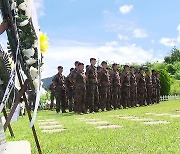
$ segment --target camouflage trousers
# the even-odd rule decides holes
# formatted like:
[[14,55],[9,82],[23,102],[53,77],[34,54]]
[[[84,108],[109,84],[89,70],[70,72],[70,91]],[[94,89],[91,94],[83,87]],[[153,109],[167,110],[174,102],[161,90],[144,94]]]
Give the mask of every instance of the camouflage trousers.
[[73,91],[74,93],[73,87],[69,87],[67,91],[67,96],[68,104],[69,112],[73,112],[72,111],[74,107],[73,99],[74,101],[74,96]]
[[152,89],[152,103],[156,103],[157,101],[157,87],[156,89],[155,84]]
[[141,106],[145,105],[146,93],[146,88],[144,87],[138,87],[137,94],[138,92],[138,104]]
[[131,105],[130,103],[131,107],[133,107],[137,105],[137,87],[135,86],[131,86],[130,91],[130,101]]
[[100,98],[99,96],[100,101],[99,99],[100,103],[100,107],[103,112],[106,107],[106,110],[109,110],[110,108],[110,103],[109,98],[110,100],[109,96],[110,90],[109,91],[109,86],[107,85],[103,85],[99,87],[99,94]]
[[122,87],[121,92],[122,100],[122,104],[123,108],[130,107],[131,107],[130,98],[130,87],[128,86],[124,87]]
[[160,101],[160,88],[157,88],[157,103],[161,102]]
[[55,93],[53,92],[51,92],[50,97],[51,102],[50,107],[50,109],[53,109],[53,106],[55,97]]
[[118,97],[119,99],[119,86],[113,85],[112,88],[112,104],[114,109],[115,109],[119,108],[117,107],[120,106],[119,101]]
[[148,105],[152,103],[152,87],[151,86],[147,86],[146,88],[147,90],[146,97],[146,101],[147,105]]
[[76,108],[76,112],[79,113],[85,113],[86,112],[85,108],[86,94],[86,88],[84,87],[76,87],[75,90],[75,94]]
[[95,111],[93,112],[97,112],[99,107],[99,93],[97,84],[92,84],[94,83],[90,84],[89,83],[87,91],[88,105],[89,111],[91,112]]
[[62,110],[62,112],[65,112],[65,107],[66,99],[66,95],[65,91],[60,91],[62,92],[57,92],[55,93],[56,103],[56,112],[60,112],[60,107]]

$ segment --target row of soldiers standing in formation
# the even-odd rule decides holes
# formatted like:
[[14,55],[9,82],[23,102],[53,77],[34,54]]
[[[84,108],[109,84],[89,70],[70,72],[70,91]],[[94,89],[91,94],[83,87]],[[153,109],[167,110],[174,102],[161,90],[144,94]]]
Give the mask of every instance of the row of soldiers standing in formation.
[[[118,64],[114,63],[111,70],[108,67],[107,62],[103,61],[100,66],[96,67],[96,59],[91,57],[90,61],[90,65],[86,65],[86,72],[84,72],[84,64],[80,62],[76,61],[75,64],[75,68],[70,68],[70,74],[66,77],[62,75],[63,69],[62,65],[58,67],[58,73],[54,76],[53,81],[50,87],[51,93],[51,103],[50,108],[52,109],[53,102],[54,96],[56,99],[56,112],[59,113],[62,108],[62,113],[66,113],[65,109],[68,103],[69,112],[73,111],[79,114],[97,112],[101,109],[101,111],[114,109],[114,110],[122,108],[128,108],[132,107],[150,105],[150,104],[159,103],[160,97],[160,81],[158,72],[152,69],[152,76],[150,70],[145,70],[142,68],[137,72],[135,72],[135,68],[132,66],[125,65],[122,74],[118,69]],[[146,76],[143,76],[145,72]]]

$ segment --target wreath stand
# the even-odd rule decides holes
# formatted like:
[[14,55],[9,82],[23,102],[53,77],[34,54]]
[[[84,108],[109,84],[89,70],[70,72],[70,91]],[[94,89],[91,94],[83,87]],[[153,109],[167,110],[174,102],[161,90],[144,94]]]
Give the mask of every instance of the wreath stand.
[[[26,93],[28,85],[28,79],[26,79],[23,83],[23,80],[18,69],[17,70],[17,74],[18,78],[21,88],[19,91],[18,96],[16,98],[12,108],[8,116],[7,115],[5,108],[3,109],[3,113],[5,117],[6,121],[4,125],[4,133],[7,129],[7,128],[9,129],[11,136],[15,137],[14,136],[14,134],[12,128],[10,124],[10,122],[15,111],[17,107],[20,102],[20,100],[23,96],[23,101],[25,102],[25,106],[28,116],[30,122],[32,118],[30,109],[28,103],[27,98],[25,93]],[[36,144],[39,154],[43,154],[42,153],[39,141],[37,135],[36,130],[34,125],[33,124],[32,129],[33,134]]]

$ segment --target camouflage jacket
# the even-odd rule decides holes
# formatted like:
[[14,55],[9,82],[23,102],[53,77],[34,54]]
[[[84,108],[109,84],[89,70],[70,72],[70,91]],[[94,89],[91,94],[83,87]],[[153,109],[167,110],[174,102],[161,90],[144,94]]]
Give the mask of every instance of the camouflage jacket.
[[86,70],[87,82],[88,84],[95,83],[97,84],[97,68],[94,66],[90,65]]
[[103,68],[101,72],[98,73],[98,82],[100,86],[106,86],[110,85],[110,75],[108,70]]
[[55,84],[55,92],[57,93],[63,91],[65,91],[65,76],[64,75],[60,75],[59,73],[55,75],[53,80]]
[[74,84],[75,88],[81,87],[84,88],[86,87],[86,77],[84,73],[85,72],[78,71],[77,72],[73,77]]
[[146,83],[146,87],[151,88],[152,86],[152,80],[151,76],[146,75],[145,78]]
[[130,74],[126,72],[123,72],[121,75],[121,80],[122,88],[125,87],[130,87]]
[[113,86],[120,86],[120,76],[118,71],[111,70],[113,71],[110,72],[110,77],[112,87]]
[[137,82],[138,80],[137,84],[138,88],[146,88],[146,83],[145,78],[143,74],[139,74],[138,77],[138,78]]

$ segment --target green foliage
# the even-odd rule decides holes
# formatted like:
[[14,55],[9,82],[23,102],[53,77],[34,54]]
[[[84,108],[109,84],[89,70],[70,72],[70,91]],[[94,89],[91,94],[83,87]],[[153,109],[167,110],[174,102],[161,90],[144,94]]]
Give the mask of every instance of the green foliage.
[[170,93],[171,95],[175,95],[180,94],[180,80],[175,80],[173,79],[172,81]]
[[180,50],[175,47],[172,49],[171,55],[170,56],[166,56],[165,59],[164,57],[165,63],[172,64],[175,62],[180,61]]
[[166,69],[171,75],[172,73],[172,75],[176,73],[176,69],[173,64],[168,64],[166,65]]
[[46,103],[46,101],[50,101],[50,93],[48,92],[43,94],[42,94],[40,99],[41,103]]
[[161,70],[157,70],[160,74],[161,88],[161,95],[168,95],[170,92],[170,88],[171,84],[170,80],[170,76],[166,70],[164,69],[159,69]]

